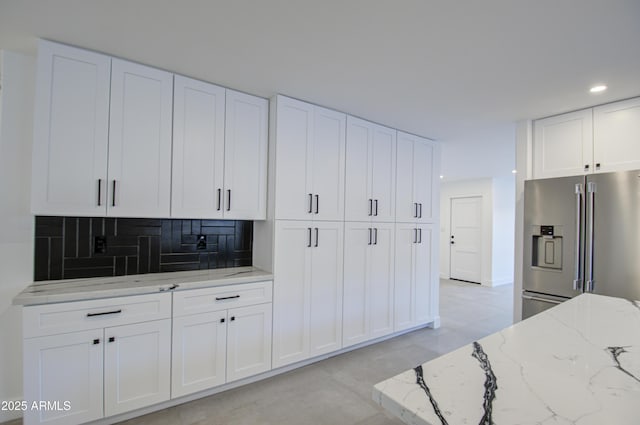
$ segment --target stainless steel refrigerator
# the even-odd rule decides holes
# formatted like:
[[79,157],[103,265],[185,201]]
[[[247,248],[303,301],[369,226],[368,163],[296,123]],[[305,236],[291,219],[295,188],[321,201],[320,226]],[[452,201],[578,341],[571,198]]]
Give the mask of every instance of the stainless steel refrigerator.
[[640,170],[635,171],[597,174],[583,176],[525,181],[524,217],[523,318],[527,318],[554,305],[585,292],[636,300],[640,300]]

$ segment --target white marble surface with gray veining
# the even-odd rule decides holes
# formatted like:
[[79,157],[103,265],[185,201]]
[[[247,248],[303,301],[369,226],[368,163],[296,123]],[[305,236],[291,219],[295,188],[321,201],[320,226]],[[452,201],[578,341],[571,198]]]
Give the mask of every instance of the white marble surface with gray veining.
[[583,294],[560,305],[436,359],[375,385],[373,392],[374,400],[406,423],[414,425],[481,424],[599,425],[603,424],[636,425],[640,422],[640,302],[591,294]]
[[217,269],[164,273],[157,273],[101,278],[74,279],[36,282],[29,286],[12,300],[14,305],[31,305],[84,300],[143,294],[173,290],[181,290],[264,281],[273,279],[273,274],[254,267],[238,267]]

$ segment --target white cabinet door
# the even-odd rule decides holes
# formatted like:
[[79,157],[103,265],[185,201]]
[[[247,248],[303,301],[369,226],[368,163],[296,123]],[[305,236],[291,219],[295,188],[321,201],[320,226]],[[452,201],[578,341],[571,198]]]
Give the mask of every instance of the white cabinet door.
[[177,75],[175,76],[174,97],[172,183],[171,206],[171,216],[179,218],[223,218],[222,197],[224,170],[225,128],[225,88]]
[[371,174],[370,165],[372,154],[371,142],[373,129],[371,123],[348,115],[347,121],[346,156],[345,187],[345,221],[360,221],[371,220],[373,204],[371,193]]
[[594,141],[594,160],[596,172],[607,172],[627,170],[632,170],[640,168],[640,98],[628,100],[595,107],[593,111]]
[[267,185],[267,152],[268,100],[231,90],[226,90],[226,121],[224,183],[224,217],[228,219],[251,220],[259,220],[266,219]]
[[344,226],[342,222],[317,222],[313,222],[313,246],[311,250],[310,303],[309,343],[310,347],[309,357],[319,355],[338,350],[342,347],[343,253],[343,230]]
[[344,216],[345,141],[346,114],[315,106],[314,117],[314,126],[313,151],[311,164],[312,170],[312,188],[310,192],[314,195],[313,220],[342,220]]
[[357,221],[370,220],[391,222],[395,220],[396,157],[396,130],[382,126],[356,118],[348,116],[347,121],[345,194],[345,221]]
[[533,159],[534,177],[535,179],[577,175],[592,171],[593,155],[593,140],[592,109],[588,109],[534,121]]
[[396,178],[396,130],[378,125],[374,123],[373,128],[371,146],[371,167],[370,165],[372,186],[370,197],[374,200],[373,211],[373,221],[391,222],[395,221],[395,200]]
[[268,303],[228,310],[227,373],[227,382],[233,381],[271,370],[272,304]]
[[369,294],[370,290],[368,286],[369,270],[369,251],[372,241],[372,228],[370,223],[354,222],[345,222],[344,261],[344,289],[343,312],[343,347],[366,341],[369,335]]
[[415,253],[414,278],[413,312],[414,316],[414,325],[422,325],[433,321],[434,315],[432,308],[433,300],[431,295],[433,286],[439,284],[439,279],[435,268],[437,248],[437,240],[435,234],[435,225],[417,225],[418,235],[417,242],[414,246]]
[[414,320],[413,308],[415,296],[415,244],[417,244],[417,226],[412,223],[396,223],[395,244],[395,272],[394,295],[394,331],[400,331],[412,327]]
[[173,75],[167,72],[122,60],[112,59],[109,141],[108,178],[109,179],[107,211],[108,215],[131,217],[168,217],[170,212],[172,99],[173,89]]
[[313,195],[311,191],[311,163],[313,131],[314,109],[312,105],[278,95],[276,103],[276,170],[275,219],[311,219],[313,208]]
[[109,123],[109,104],[111,57],[41,40],[38,47],[38,59],[36,81],[37,87],[35,104],[32,185],[32,213],[46,215],[100,216],[106,213],[107,156]]
[[439,152],[436,144],[420,137],[398,131],[397,148],[396,212],[396,222],[433,222],[437,217],[434,207],[433,199],[435,191],[434,185],[437,184],[438,174],[437,160],[439,156]]
[[310,303],[309,290],[311,267],[310,267],[313,231],[313,222],[276,221],[275,230],[273,303],[273,367],[279,367],[308,358],[309,352],[309,337]]
[[71,409],[53,410],[27,409],[24,413],[24,425],[41,424],[69,425],[89,422],[103,417],[103,330],[99,329],[51,336],[33,338],[24,340],[24,390],[25,400],[31,401],[69,401]]
[[226,383],[227,316],[227,310],[173,318],[171,398],[175,398],[217,386]]
[[368,284],[369,290],[369,300],[370,310],[368,314],[370,323],[370,339],[387,335],[393,332],[394,319],[393,315],[394,309],[393,293],[394,285],[394,254],[395,250],[394,223],[372,223],[373,233],[373,241],[370,247]]
[[105,417],[125,412],[168,400],[170,395],[171,341],[171,319],[166,319],[142,323],[108,328],[104,330],[105,337],[104,366],[104,405]]

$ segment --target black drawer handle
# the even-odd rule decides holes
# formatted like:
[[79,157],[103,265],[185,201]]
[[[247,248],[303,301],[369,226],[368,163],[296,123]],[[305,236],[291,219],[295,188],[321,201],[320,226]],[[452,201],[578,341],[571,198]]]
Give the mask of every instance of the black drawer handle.
[[235,296],[221,297],[216,297],[216,301],[231,299],[241,298],[240,297],[240,295],[233,295]]
[[106,315],[117,314],[122,313],[122,309],[119,309],[117,310],[105,312],[95,313],[87,313],[87,317],[91,317],[98,316]]

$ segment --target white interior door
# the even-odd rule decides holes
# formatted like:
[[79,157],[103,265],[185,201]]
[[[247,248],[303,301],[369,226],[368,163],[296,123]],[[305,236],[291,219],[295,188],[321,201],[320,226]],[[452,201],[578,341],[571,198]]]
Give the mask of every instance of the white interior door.
[[481,240],[482,196],[473,197],[451,198],[451,222],[450,245],[450,278],[455,279],[473,282],[480,283],[481,279]]

